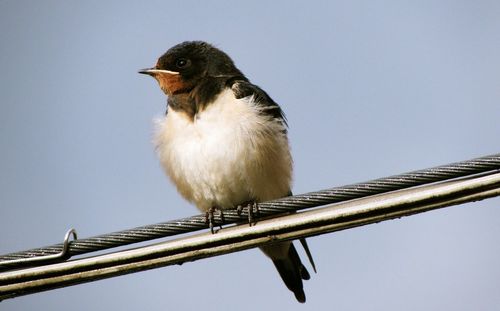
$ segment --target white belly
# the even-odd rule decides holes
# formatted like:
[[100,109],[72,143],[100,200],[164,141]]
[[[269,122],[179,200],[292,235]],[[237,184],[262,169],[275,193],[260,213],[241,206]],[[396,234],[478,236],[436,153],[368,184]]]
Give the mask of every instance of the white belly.
[[184,113],[170,109],[167,115],[159,121],[156,137],[157,150],[162,166],[181,194],[188,200],[194,203],[200,210],[205,211],[212,207],[226,209],[233,208],[242,203],[254,200],[258,202],[279,198],[288,195],[291,186],[292,162],[287,139],[284,129],[284,125],[268,116],[257,113],[260,108],[253,104],[251,98],[236,99],[229,88],[203,110],[192,122]]

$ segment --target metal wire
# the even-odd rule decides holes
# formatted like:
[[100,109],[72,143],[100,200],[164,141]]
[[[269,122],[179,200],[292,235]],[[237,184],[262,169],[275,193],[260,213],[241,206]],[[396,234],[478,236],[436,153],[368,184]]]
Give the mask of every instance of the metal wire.
[[[447,180],[500,169],[500,153],[492,155],[422,170],[401,174],[375,180],[298,195],[267,202],[259,203],[258,215],[253,218],[266,217],[339,202],[421,185]],[[73,241],[70,243],[69,254],[71,256],[88,253],[150,240],[199,230],[208,228],[205,213],[191,217],[154,224],[97,236]],[[62,244],[49,246],[0,256],[0,270],[13,267],[7,261],[31,257],[51,255],[61,252]],[[248,219],[248,209],[239,214],[236,210],[227,210],[221,218],[216,212],[215,219],[216,225],[221,225],[242,222]]]
[[485,173],[414,187],[323,206],[298,213],[287,214],[260,221],[254,226],[243,225],[226,227],[215,234],[203,232],[140,247],[51,264],[41,267],[14,270],[0,273],[0,300],[54,289],[167,266],[240,251],[286,240],[291,240],[320,235],[403,217],[464,203],[500,196],[500,171],[491,171]]

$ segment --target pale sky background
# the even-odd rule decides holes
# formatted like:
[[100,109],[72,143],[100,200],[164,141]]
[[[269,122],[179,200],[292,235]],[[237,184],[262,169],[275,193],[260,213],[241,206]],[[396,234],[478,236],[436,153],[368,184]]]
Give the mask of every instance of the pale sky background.
[[[227,52],[251,81],[263,87],[283,108],[289,120],[289,134],[295,162],[294,193],[302,193],[377,178],[500,152],[500,1],[136,1],[0,1],[0,254],[58,243],[68,228],[75,227],[81,238],[197,214],[196,208],[182,200],[161,170],[152,146],[153,118],[164,114],[166,99],[153,79],[137,74],[138,69],[151,66],[169,47],[186,40],[207,40]],[[13,299],[0,302],[0,310],[370,310],[498,310],[500,303],[500,198],[479,202],[312,238],[309,241],[319,272],[304,284],[308,302],[300,306],[282,283],[272,264],[257,249]]]

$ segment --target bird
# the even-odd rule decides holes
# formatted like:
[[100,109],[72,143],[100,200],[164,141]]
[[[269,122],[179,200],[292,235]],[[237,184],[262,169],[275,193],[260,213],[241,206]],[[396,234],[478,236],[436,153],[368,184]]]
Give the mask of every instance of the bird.
[[[252,83],[236,66],[227,53],[204,41],[186,41],[169,48],[158,60],[153,68],[140,69],[139,73],[149,75],[156,79],[161,89],[167,97],[167,113],[157,120],[154,143],[162,167],[181,195],[207,215],[215,210],[235,209],[246,204],[262,202],[291,195],[293,163],[287,135],[288,125],[283,110],[263,89]],[[293,292],[297,300],[303,304],[306,300],[302,281],[310,279],[310,275],[299,256],[293,242],[285,241],[259,247],[271,259],[288,289]],[[316,269],[305,239],[300,239],[315,273]]]

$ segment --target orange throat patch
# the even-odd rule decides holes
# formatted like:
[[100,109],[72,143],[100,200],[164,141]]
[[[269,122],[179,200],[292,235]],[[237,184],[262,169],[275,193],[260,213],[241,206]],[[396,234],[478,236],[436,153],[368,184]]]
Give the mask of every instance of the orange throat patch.
[[154,75],[154,77],[158,82],[161,89],[168,95],[172,95],[180,91],[186,87],[186,85],[182,78],[179,74],[159,73],[158,73]]

